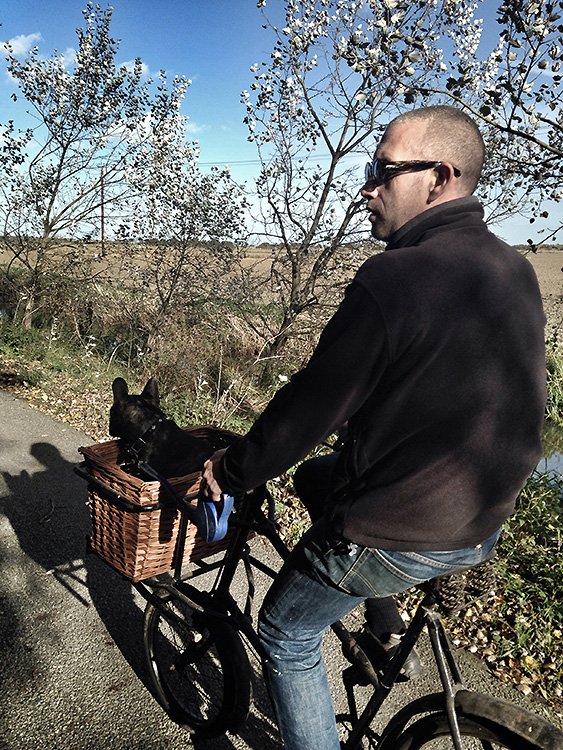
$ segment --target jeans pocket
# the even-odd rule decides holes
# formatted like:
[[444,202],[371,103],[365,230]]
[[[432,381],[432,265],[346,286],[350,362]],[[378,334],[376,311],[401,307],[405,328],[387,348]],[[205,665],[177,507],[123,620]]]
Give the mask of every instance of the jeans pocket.
[[490,557],[500,532],[495,532],[491,537],[475,547],[449,551],[404,552],[366,548],[361,548],[360,554],[340,581],[340,587],[352,595],[379,598],[402,592],[433,578],[454,573],[477,565]]
[[394,562],[378,549],[363,548],[360,554],[340,583],[340,587],[351,595],[378,598],[384,597],[404,591],[416,585],[421,581],[393,563]]
[[[299,545],[301,554],[307,562],[303,570],[313,578],[327,582],[334,586],[341,588],[348,593],[340,584],[347,575],[365,548],[360,545],[339,538],[335,538],[330,534],[323,533],[321,524],[316,524],[304,536]],[[317,533],[317,527],[321,529],[321,533]]]

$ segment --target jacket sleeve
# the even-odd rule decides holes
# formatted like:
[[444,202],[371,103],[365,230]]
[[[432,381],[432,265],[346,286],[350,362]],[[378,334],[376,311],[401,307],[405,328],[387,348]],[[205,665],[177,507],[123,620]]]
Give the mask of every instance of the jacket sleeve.
[[249,490],[282,473],[302,459],[316,446],[354,415],[374,389],[388,361],[387,337],[382,317],[376,302],[362,286],[352,283],[349,288],[342,303],[323,331],[316,348],[308,364],[277,392],[245,437],[233,444],[225,454],[222,466],[227,485],[224,489],[237,493]]

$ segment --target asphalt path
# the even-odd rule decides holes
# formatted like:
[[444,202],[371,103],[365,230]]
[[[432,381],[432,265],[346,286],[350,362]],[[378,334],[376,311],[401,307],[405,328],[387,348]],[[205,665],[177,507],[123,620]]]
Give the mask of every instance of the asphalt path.
[[[171,722],[153,697],[144,658],[142,635],[144,603],[127,582],[84,548],[89,525],[85,483],[72,471],[80,459],[77,448],[93,442],[85,435],[46,416],[6,392],[0,393],[0,750],[177,750],[194,747],[198,750],[258,749],[268,750],[280,747],[256,658],[252,660],[256,701],[241,734],[192,744],[186,731]],[[521,704],[561,725],[560,720],[541,703],[536,703],[493,679],[472,654],[460,653],[468,686]],[[381,710],[382,722],[408,700],[437,689],[434,672],[428,665],[423,678],[412,684],[404,683],[397,688]],[[337,642],[330,635],[325,642],[325,656],[338,710],[344,710],[344,693],[339,677],[344,665]],[[259,540],[254,540],[255,554],[274,565],[276,556]],[[260,575],[257,581],[258,601],[268,584]],[[427,646],[422,643],[422,659],[428,664]],[[361,614],[351,615],[352,627]]]

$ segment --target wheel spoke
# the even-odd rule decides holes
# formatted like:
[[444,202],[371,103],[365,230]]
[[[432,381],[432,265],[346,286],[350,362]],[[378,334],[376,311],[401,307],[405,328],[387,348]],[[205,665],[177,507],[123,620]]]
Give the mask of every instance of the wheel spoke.
[[158,699],[174,720],[187,726],[193,734],[203,737],[216,736],[237,725],[247,713],[250,696],[250,677],[248,663],[239,636],[227,625],[213,620],[206,624],[205,616],[195,612],[180,598],[172,595],[166,604],[166,612],[149,604],[145,616],[145,647]]

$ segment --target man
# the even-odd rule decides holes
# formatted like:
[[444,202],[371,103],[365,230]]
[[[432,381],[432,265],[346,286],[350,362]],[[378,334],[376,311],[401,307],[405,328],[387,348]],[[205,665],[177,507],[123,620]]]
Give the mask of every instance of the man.
[[322,517],[300,541],[270,589],[260,613],[259,631],[265,654],[264,669],[285,747],[291,750],[337,750],[339,743],[320,645],[324,629],[367,598],[385,598],[435,576],[478,564],[490,555],[519,492],[538,459],[545,400],[544,319],[537,281],[527,260],[488,231],[479,202],[472,197],[484,160],[483,140],[475,123],[455,107],[437,106],[406,113],[390,123],[367,171],[363,192],[374,238],[387,241],[386,251],[369,259],[359,270],[340,307],[323,331],[310,362],[279,391],[245,437],[207,462],[204,472],[208,496],[218,499],[220,490],[246,491],[275,476],[297,462],[340,425],[348,422],[348,436],[331,470],[332,489]]

